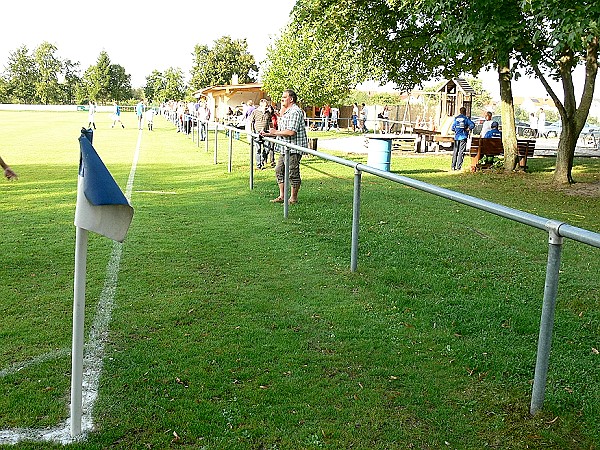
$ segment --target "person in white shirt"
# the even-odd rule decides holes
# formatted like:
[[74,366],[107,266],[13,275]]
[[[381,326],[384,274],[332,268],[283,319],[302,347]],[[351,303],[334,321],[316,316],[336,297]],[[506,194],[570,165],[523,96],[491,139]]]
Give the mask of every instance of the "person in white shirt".
[[491,130],[492,118],[492,112],[488,111],[485,115],[485,119],[482,125],[482,127],[480,133],[479,133],[481,137],[485,137],[486,133]]
[[538,116],[538,118],[537,137],[545,137],[545,128],[546,124],[545,115],[543,108],[540,108]]

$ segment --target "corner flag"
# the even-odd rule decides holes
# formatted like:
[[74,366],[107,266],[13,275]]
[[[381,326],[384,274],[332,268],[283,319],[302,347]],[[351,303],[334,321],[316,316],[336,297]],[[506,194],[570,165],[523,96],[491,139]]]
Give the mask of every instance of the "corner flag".
[[88,231],[92,231],[118,242],[123,242],[133,216],[133,208],[92,146],[93,130],[82,129],[80,139],[80,160],[75,218],[74,223],[76,227],[74,289],[71,392],[71,437],[80,435],[82,430],[83,361],[86,270]]
[[80,160],[77,199],[74,224],[78,227],[97,233],[119,242],[123,242],[133,216],[133,209],[92,145],[92,131],[83,129],[79,138],[81,155]]

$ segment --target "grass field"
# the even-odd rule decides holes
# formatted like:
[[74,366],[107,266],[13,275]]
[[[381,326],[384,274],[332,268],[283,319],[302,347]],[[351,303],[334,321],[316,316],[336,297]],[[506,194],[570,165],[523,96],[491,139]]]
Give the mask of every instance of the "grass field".
[[[372,176],[363,176],[358,272],[349,272],[353,171],[313,157],[303,159],[300,201],[284,220],[281,205],[268,203],[277,193],[272,169],[254,172],[255,189],[248,189],[248,145],[235,140],[233,172],[227,173],[227,139],[221,135],[219,164],[214,164],[212,133],[209,153],[175,130],[172,124],[157,116],[153,133],[144,129],[131,201],[136,211],[123,251],[94,415],[95,430],[71,448],[342,449],[482,449],[598,449],[600,440],[600,250],[565,240],[546,397],[542,412],[531,418],[529,410],[548,248],[548,234]],[[0,112],[0,154],[21,177],[17,182],[0,181],[2,232],[0,274],[0,430],[53,427],[69,418],[75,206],[80,127],[87,124],[87,113]],[[574,177],[582,183],[561,190],[550,184],[553,158],[531,158],[531,174],[449,173],[450,155],[416,156],[406,151],[391,158],[394,172],[595,231],[600,231],[599,159],[575,159]],[[94,146],[117,181],[124,189],[139,135],[133,114],[124,114],[125,129],[110,129],[110,114],[98,114]],[[114,243],[104,237],[89,235],[86,325],[89,330],[100,297]],[[60,444],[23,442],[13,448],[53,448]],[[341,155],[365,162],[367,155]]]

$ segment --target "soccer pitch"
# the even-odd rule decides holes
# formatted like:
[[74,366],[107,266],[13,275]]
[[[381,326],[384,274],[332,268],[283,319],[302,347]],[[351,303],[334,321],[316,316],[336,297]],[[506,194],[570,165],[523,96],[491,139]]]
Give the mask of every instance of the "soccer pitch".
[[[110,114],[98,114],[94,146],[124,192],[137,158],[130,196],[136,214],[123,245],[91,233],[88,244],[84,382],[84,435],[73,442],[68,435],[75,235],[74,216],[79,158],[79,129],[87,124],[87,113],[0,112],[0,154],[21,177],[15,182],[1,181],[0,207],[3,227],[0,313],[0,443],[23,448],[50,448],[61,442],[76,448],[268,448],[598,448],[600,359],[599,251],[584,245],[565,242],[547,393],[543,411],[532,418],[528,413],[547,255],[547,234],[370,176],[364,176],[359,268],[355,274],[349,271],[353,171],[312,157],[305,160],[300,201],[284,220],[281,206],[269,203],[277,189],[272,170],[255,171],[253,190],[248,187],[248,143],[234,141],[233,172],[227,172],[227,136],[220,134],[218,165],[214,163],[212,136],[208,152],[159,116],[152,131],[138,131],[133,113],[124,113],[125,129],[111,128]],[[600,230],[600,206],[597,197],[572,196],[550,189],[545,182],[553,161],[532,159],[532,174],[512,177],[476,174],[448,175],[449,157],[394,155],[392,170],[448,187],[593,230]],[[577,177],[593,181],[600,163],[576,160]]]

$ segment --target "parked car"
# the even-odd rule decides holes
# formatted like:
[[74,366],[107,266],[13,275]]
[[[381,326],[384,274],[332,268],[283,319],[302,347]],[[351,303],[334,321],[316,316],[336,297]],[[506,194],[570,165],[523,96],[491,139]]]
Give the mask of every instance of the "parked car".
[[561,134],[562,130],[562,124],[560,120],[550,124],[545,127],[546,135],[549,138],[553,138],[557,137]]
[[581,133],[579,137],[584,141],[584,145],[590,145],[595,148],[600,149],[600,125],[594,125],[586,123],[583,128]]
[[[517,136],[521,136],[527,138],[534,137],[534,132],[531,128],[528,123],[523,121],[515,120],[515,124]],[[492,121],[497,121],[499,125],[499,129],[502,130],[502,121],[500,115],[492,116]]]
[[589,134],[594,133],[598,134],[600,131],[600,125],[595,125],[587,123],[586,123],[583,128],[581,132],[581,135],[585,135]]
[[478,135],[480,134],[483,123],[485,121],[485,117],[475,117],[470,119],[475,123],[475,127],[473,131],[473,135]]
[[[594,136],[597,138],[600,134],[600,126],[586,123],[583,128],[581,132],[579,137],[585,140],[585,139],[590,138],[593,140]],[[562,131],[562,124],[560,120],[550,124],[546,126],[546,136],[549,138],[555,137],[559,137]]]

